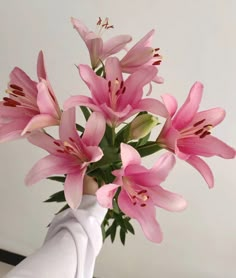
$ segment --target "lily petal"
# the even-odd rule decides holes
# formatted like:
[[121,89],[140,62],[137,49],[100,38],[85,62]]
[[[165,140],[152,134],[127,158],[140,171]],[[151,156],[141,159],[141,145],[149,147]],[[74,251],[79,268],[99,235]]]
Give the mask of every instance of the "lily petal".
[[206,121],[204,122],[210,123],[213,127],[217,125],[224,120],[226,113],[224,109],[220,108],[212,108],[214,109],[210,109],[203,111],[199,112],[195,115],[194,119],[193,119],[195,123],[200,121],[204,119]]
[[46,81],[42,81],[37,84],[38,93],[37,98],[37,104],[39,108],[41,114],[48,114],[55,118],[56,119],[60,118],[59,117],[57,110],[57,107],[54,100],[51,95],[46,84]]
[[108,83],[104,78],[97,76],[94,72],[89,66],[85,65],[79,65],[79,69],[80,75],[83,80],[87,85],[91,92],[94,99],[95,99],[96,103],[103,103],[108,101]]
[[103,157],[103,153],[101,149],[99,147],[95,146],[84,146],[84,153],[86,153],[87,157],[88,157],[90,162],[94,162],[98,161]]
[[152,81],[157,83],[160,84],[164,83],[164,78],[158,75],[156,75],[153,79]]
[[16,66],[10,74],[10,84],[14,84],[20,86],[23,90],[26,95],[37,96],[37,86],[36,88],[37,83],[30,79],[30,77],[23,71],[19,68],[17,67]]
[[156,206],[158,206],[166,210],[171,211],[181,211],[186,208],[187,204],[187,203],[184,198],[180,195],[163,189],[162,187],[158,186],[157,186],[149,189],[150,195],[152,199]]
[[75,168],[75,166],[73,162],[68,159],[65,159],[61,157],[59,158],[53,155],[48,155],[40,160],[34,165],[26,176],[25,181],[26,185],[30,186],[36,183],[41,180],[53,175],[60,174],[62,175],[71,171]]
[[83,142],[87,145],[94,146],[98,146],[105,132],[106,127],[106,123],[104,118],[101,113],[93,112],[95,113],[92,113],[88,120],[86,124],[84,133],[82,138]]
[[152,42],[153,37],[155,33],[155,30],[153,29],[151,30],[139,41],[133,46],[134,47],[130,49],[130,51],[137,48],[150,46]]
[[[127,65],[135,65],[136,61],[140,63],[138,64],[143,64],[147,62],[146,60],[141,62],[140,61],[140,56],[143,57],[149,57],[148,60],[150,60],[153,56],[153,49],[150,47],[155,31],[153,28],[151,31],[146,34],[143,38],[134,45],[120,61],[123,69],[124,67],[126,71],[133,70],[128,68],[127,69]],[[143,56],[142,54],[143,52]]]
[[127,144],[121,143],[120,148],[122,149],[120,150],[122,162],[123,166],[123,168],[125,168],[130,164],[140,164],[141,162],[141,158],[139,154],[136,149]]
[[72,17],[71,16],[71,21],[73,25],[73,26],[79,34],[84,41],[87,34],[89,31],[89,30],[83,23],[83,22],[78,19],[76,19]]
[[121,107],[125,107],[128,103],[129,104],[133,105],[138,104],[142,97],[144,84],[145,85],[149,83],[150,83],[157,73],[157,69],[153,66],[147,66],[139,70],[130,75],[125,82],[125,86],[127,87],[127,91],[125,93],[125,97],[122,98],[120,103]]
[[101,38],[96,36],[94,33],[89,33],[86,37],[86,38],[85,42],[88,48],[90,56],[92,67],[93,68],[95,68],[100,64],[100,60],[102,56],[103,50],[103,42]]
[[69,138],[71,138],[76,141],[80,142],[81,140],[76,129],[75,120],[75,108],[70,108],[62,113],[61,122],[59,129],[59,131],[60,139],[65,142],[66,141],[70,141]]
[[161,117],[167,118],[168,116],[168,112],[163,103],[156,99],[148,98],[138,101],[140,102],[134,107],[140,111],[147,111],[156,115],[163,116]]
[[97,199],[100,205],[106,208],[108,208],[112,209],[113,206],[112,201],[116,191],[119,186],[120,185],[114,184],[106,184],[99,188],[96,192]]
[[153,49],[150,47],[144,47],[140,48],[136,48],[127,52],[127,53],[122,59],[120,62],[122,69],[125,72],[133,72],[136,70],[141,66],[142,66],[150,60],[153,56]]
[[161,155],[156,164],[152,167],[151,172],[155,172],[158,176],[158,178],[162,183],[166,179],[169,173],[173,168],[176,162],[175,157],[172,153],[168,152]]
[[122,73],[119,60],[115,57],[109,57],[106,61],[105,65],[106,71],[106,79],[109,81],[114,81],[118,79],[119,83],[120,82],[123,80],[122,75]]
[[13,140],[20,138],[25,138],[21,135],[22,131],[28,122],[28,120],[21,119],[19,120],[15,120],[1,126],[0,127],[0,143]]
[[[124,172],[123,175],[131,177],[132,181],[137,184],[138,184],[147,188],[151,187],[155,187],[161,183],[163,179],[162,179],[161,175],[159,178],[159,173],[155,171],[149,170],[147,170],[144,166],[135,164],[131,164],[126,167]],[[114,172],[117,177],[116,173],[119,174],[118,170],[112,172],[113,174]]]
[[58,125],[59,123],[59,121],[50,115],[46,114],[39,114],[35,116],[27,123],[27,124],[23,130],[21,134],[22,135],[26,134],[26,133],[37,129],[41,129],[50,126]]
[[39,81],[42,79],[46,79],[45,80],[47,79],[47,75],[45,67],[44,60],[43,52],[41,51],[40,51],[38,56],[37,67],[37,73]]
[[230,159],[235,157],[235,149],[234,149],[222,141],[215,137],[210,135],[207,136],[203,138],[201,138],[194,136],[195,137],[190,137],[180,138],[177,143],[179,150],[184,153],[188,154],[204,156],[206,157],[215,156],[215,155],[226,159]]
[[[25,109],[18,106],[16,110],[15,107],[7,106],[5,106],[3,101],[1,101],[0,104],[0,116],[1,120],[11,120],[12,118],[17,119],[22,118],[25,113]],[[30,113],[28,117],[28,115],[24,118],[29,118],[29,120],[31,116]],[[32,116],[36,115],[34,114],[36,113],[32,112]]]
[[197,170],[203,177],[207,183],[209,188],[212,188],[214,185],[214,177],[212,172],[210,168],[202,159],[197,156],[191,155],[188,160],[185,161],[187,162]]
[[64,192],[66,200],[68,204],[72,209],[76,210],[79,206],[81,202],[83,191],[83,181],[86,169],[82,170],[75,173],[71,173],[67,174],[64,187]]
[[127,215],[132,218],[135,218],[140,224],[145,235],[149,240],[159,244],[162,240],[162,233],[159,225],[155,217],[155,207],[150,205],[151,206],[148,205],[144,207],[134,206],[130,200],[130,199],[126,193],[122,189],[118,198],[118,204],[121,210]]
[[170,115],[171,118],[175,113],[177,109],[178,106],[177,101],[174,97],[175,96],[173,96],[169,94],[163,94],[161,97]]
[[123,49],[124,49],[125,45],[131,41],[132,39],[132,37],[128,35],[118,35],[120,36],[116,36],[103,43],[103,58],[105,58],[118,52]]
[[203,90],[203,86],[200,82],[196,82],[192,87],[190,90],[189,94],[185,102],[178,111],[173,120],[173,124],[176,129],[180,130],[187,126],[192,120],[196,113],[199,107],[200,102],[202,97]]
[[57,155],[58,155],[57,149],[58,151],[58,145],[60,144],[59,140],[56,140],[52,137],[41,131],[36,131],[32,133],[27,137],[27,138],[30,143],[43,149],[52,154]]
[[71,97],[66,100],[63,106],[64,110],[68,110],[70,108],[77,106],[84,106],[89,107],[91,110],[100,112],[101,110],[98,105],[94,104],[93,99],[89,97],[81,95],[76,95]]

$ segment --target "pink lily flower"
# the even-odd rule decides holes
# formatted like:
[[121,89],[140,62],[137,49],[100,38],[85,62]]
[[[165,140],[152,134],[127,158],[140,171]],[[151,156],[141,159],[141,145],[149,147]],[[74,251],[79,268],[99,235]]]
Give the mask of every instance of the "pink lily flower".
[[4,97],[0,104],[0,122],[3,123],[0,129],[0,142],[16,139],[35,130],[54,125],[59,125],[61,114],[59,106],[54,93],[48,80],[47,75],[45,70],[43,54],[41,51],[38,56],[37,69],[39,82],[38,83],[30,79],[30,77],[23,71],[19,68],[14,68],[10,75],[10,80],[8,88],[5,92],[9,94],[9,97]]
[[117,126],[131,116],[141,111],[147,111],[165,117],[169,114],[168,113],[163,103],[155,99],[150,98],[142,99],[144,85],[148,84],[156,74],[157,70],[154,66],[147,66],[138,70],[132,74],[125,80],[123,80],[120,64],[118,59],[114,57],[109,57],[106,61],[105,66],[106,74],[106,78],[101,77],[96,75],[90,67],[86,65],[79,65],[79,70],[81,77],[87,85],[91,92],[92,97],[82,96],[73,96],[66,101],[64,105],[64,110],[77,105],[86,106],[95,111],[101,112],[110,126]]
[[[159,66],[161,62],[162,56],[157,52],[161,49],[151,47],[152,38],[153,38],[155,31],[154,29],[149,32],[137,43],[133,46],[121,60],[120,62],[122,71],[128,73],[132,73],[145,66],[150,65]],[[152,81],[156,82],[157,83],[163,83],[163,79],[164,78],[160,77],[156,74]]]
[[109,25],[108,18],[105,18],[105,20],[99,19],[97,23],[98,29],[99,29],[97,34],[89,30],[80,20],[71,17],[71,21],[74,27],[84,41],[89,51],[91,62],[92,68],[94,69],[98,67],[100,63],[108,57],[118,52],[124,48],[126,44],[132,40],[132,37],[128,35],[120,35],[112,38],[105,42],[101,38],[103,31],[108,29],[113,28],[113,25]]
[[77,209],[81,201],[83,188],[83,182],[87,167],[91,163],[100,160],[103,155],[102,151],[98,146],[105,132],[105,121],[101,114],[97,113],[93,113],[87,121],[82,138],[80,138],[75,125],[75,109],[73,108],[63,112],[61,122],[59,129],[60,140],[56,140],[43,132],[37,131],[27,138],[31,143],[48,151],[49,155],[38,161],[28,173],[25,180],[26,185],[32,185],[49,176],[60,174],[66,174],[64,189],[65,197],[68,204],[72,209]]
[[96,193],[98,201],[101,205],[107,208],[112,208],[112,200],[118,187],[122,188],[118,197],[118,204],[121,210],[128,216],[137,220],[140,224],[146,237],[153,242],[160,243],[162,240],[162,233],[159,225],[155,217],[155,206],[157,206],[170,211],[182,211],[186,206],[186,201],[179,195],[163,189],[160,185],[166,178],[169,172],[173,167],[175,163],[175,157],[170,153],[163,154],[155,165],[149,170],[141,165],[141,158],[138,152],[134,148],[129,145],[122,143],[121,146],[121,158],[123,166],[121,169],[112,172],[115,177],[116,177],[113,183],[103,185]]
[[235,150],[217,138],[211,135],[211,130],[223,120],[225,116],[225,111],[221,108],[215,108],[199,112],[197,113],[202,96],[203,90],[203,85],[197,81],[192,87],[186,100],[176,114],[177,106],[177,101],[172,95],[163,95],[162,97],[167,109],[169,112],[169,116],[156,142],[165,148],[173,152],[180,158],[184,160],[197,169],[206,181],[210,189],[214,186],[214,179],[212,171],[209,167],[199,156],[211,157],[212,156],[219,156],[226,159],[230,159],[235,157]]

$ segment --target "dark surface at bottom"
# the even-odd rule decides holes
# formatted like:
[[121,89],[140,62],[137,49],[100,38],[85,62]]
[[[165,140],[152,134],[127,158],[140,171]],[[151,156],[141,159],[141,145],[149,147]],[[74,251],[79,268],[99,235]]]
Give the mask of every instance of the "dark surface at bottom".
[[21,262],[21,261],[25,259],[25,256],[24,256],[17,254],[1,249],[0,250],[0,261],[11,265],[15,266]]

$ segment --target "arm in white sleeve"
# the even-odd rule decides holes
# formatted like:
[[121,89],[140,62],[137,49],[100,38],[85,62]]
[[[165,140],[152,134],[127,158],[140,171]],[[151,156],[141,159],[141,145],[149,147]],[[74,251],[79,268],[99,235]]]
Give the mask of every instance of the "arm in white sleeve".
[[89,195],[84,195],[79,209],[75,211],[68,209],[55,217],[51,224],[44,243],[42,247],[33,254],[28,257],[7,274],[4,278],[89,278],[93,277],[93,272],[96,258],[102,246],[101,224],[107,210],[101,207],[97,202],[95,196]]

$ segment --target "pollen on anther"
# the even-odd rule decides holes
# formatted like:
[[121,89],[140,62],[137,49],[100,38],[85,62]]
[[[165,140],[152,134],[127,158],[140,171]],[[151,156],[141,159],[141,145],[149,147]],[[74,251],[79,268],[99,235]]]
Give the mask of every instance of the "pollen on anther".
[[14,95],[15,96],[25,96],[25,94],[21,91],[17,90],[13,90],[12,92]]
[[9,87],[16,90],[20,91],[24,91],[23,90],[20,86],[14,84],[10,84],[10,86]]
[[71,142],[75,142],[75,140],[71,137],[69,137],[69,139]]
[[206,120],[204,119],[201,120],[197,122],[193,125],[195,127],[201,124]]
[[53,143],[58,146],[62,145],[58,142],[56,141],[55,141]]
[[207,137],[206,136],[211,134],[212,133],[208,131],[204,131],[203,134],[200,135],[200,139],[201,138]]
[[6,97],[3,98],[4,101],[6,101],[2,104],[6,106],[11,106],[16,107],[16,106],[21,104],[21,103],[14,100],[10,98]]
[[203,127],[206,128],[208,130],[212,129],[214,127],[210,124],[208,124]]
[[198,135],[202,133],[204,129],[200,129],[193,134]]
[[100,16],[97,22],[97,25],[101,25],[102,21],[101,17]]
[[108,89],[110,93],[111,91],[111,81],[108,81]]
[[151,64],[153,65],[160,65],[161,64],[161,60],[157,61],[156,61]]
[[138,192],[138,195],[147,193],[147,190],[142,190]]

